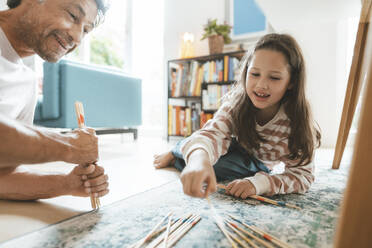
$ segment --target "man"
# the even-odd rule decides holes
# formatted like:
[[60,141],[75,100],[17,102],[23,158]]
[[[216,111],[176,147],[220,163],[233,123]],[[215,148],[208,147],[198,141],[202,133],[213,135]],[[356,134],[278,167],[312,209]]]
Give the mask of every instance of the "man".
[[[33,72],[23,64],[21,58],[37,54],[46,61],[55,62],[78,46],[85,35],[91,31],[105,14],[106,8],[102,0],[7,0],[8,10],[0,11],[0,141],[0,199],[29,200],[54,197],[62,195],[87,196],[92,195],[98,198],[108,193],[108,179],[102,167],[94,164],[98,158],[98,143],[94,130],[89,128],[77,130],[65,135],[42,128],[32,126],[33,118],[37,95],[36,90],[36,78]],[[19,165],[24,164],[30,164],[47,162],[62,161],[78,164],[69,174],[60,174],[44,175],[28,171]]]

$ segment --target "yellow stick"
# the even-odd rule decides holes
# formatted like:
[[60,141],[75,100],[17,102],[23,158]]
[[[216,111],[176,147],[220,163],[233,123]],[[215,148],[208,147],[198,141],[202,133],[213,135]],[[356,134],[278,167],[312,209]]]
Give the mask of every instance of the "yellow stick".
[[167,245],[168,239],[170,228],[172,221],[172,213],[168,218],[168,222],[165,235],[164,240],[164,248],[165,248],[169,247]]
[[[75,104],[75,110],[77,118],[79,128],[83,128],[85,127],[84,112],[83,106],[81,102],[76,101]],[[90,195],[91,205],[93,209],[97,209],[97,205],[98,205],[99,208],[100,206],[99,198],[98,200],[92,195]],[[97,202],[98,204],[96,204]]]
[[[245,248],[249,248],[249,246],[248,246],[241,240],[236,236],[234,235],[230,232],[226,230],[227,234],[234,240],[243,247]],[[259,248],[256,246],[255,247],[253,243],[253,247],[255,248]]]
[[230,217],[251,230],[259,234],[264,238],[281,247],[286,248],[290,248],[292,247],[288,244],[273,236],[265,232],[254,226],[250,225],[248,225],[242,221],[241,221],[236,217],[230,214],[228,214]]
[[[244,234],[244,238],[246,235],[255,240],[266,247],[271,248],[275,248],[272,245],[265,241],[255,236],[247,231],[243,229],[231,222],[227,220],[226,221],[231,228],[234,228],[241,232],[245,234],[245,235]],[[249,242],[247,239],[246,241],[249,243]]]
[[137,243],[135,247],[138,248],[142,246],[142,244],[143,244],[149,240],[153,235],[153,233],[154,233],[158,230],[161,225],[172,213],[173,212],[171,212],[166,215],[168,216],[166,216],[157,224],[155,226],[143,239],[141,239],[139,243]]
[[197,215],[196,214],[195,218],[194,218],[186,223],[185,227],[179,232],[176,234],[174,234],[169,243],[169,247],[171,247],[177,242],[193,227],[200,221],[201,217]]
[[[193,217],[193,215],[191,214],[189,214],[182,218],[181,218],[177,221],[171,226],[171,230],[170,231],[171,235],[173,235],[173,233],[177,231],[180,226],[184,223],[184,221],[189,219]],[[163,234],[159,236],[148,245],[147,248],[152,248],[156,247],[163,241],[164,237],[165,234]],[[158,231],[154,233],[151,238],[160,233],[159,231]],[[163,229],[164,231],[166,227],[163,227]]]
[[232,247],[237,248],[238,248],[234,241],[231,239],[228,233],[224,227],[222,222],[220,218],[215,209],[207,195],[207,197],[206,198],[211,209],[213,213],[212,216],[214,217],[216,225],[217,225],[228,240],[232,246]]

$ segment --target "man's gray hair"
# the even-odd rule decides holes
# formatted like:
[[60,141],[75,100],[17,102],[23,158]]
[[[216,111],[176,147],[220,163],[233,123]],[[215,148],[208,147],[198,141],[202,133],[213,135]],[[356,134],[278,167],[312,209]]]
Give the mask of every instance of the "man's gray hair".
[[[109,7],[109,0],[95,0],[95,1],[97,5],[98,14],[97,17],[95,24],[97,25],[102,22],[103,22],[105,14]],[[10,9],[15,8],[20,5],[22,0],[7,0],[7,4]]]

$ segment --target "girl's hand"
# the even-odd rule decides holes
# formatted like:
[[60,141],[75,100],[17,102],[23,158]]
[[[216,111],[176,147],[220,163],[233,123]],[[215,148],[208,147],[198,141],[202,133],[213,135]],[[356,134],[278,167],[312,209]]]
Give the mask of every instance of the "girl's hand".
[[[208,155],[204,150],[200,149],[194,151],[189,155],[189,159],[188,163],[184,169],[181,174],[181,181],[183,185],[183,189],[184,193],[190,196],[204,198],[210,193],[217,191],[216,178],[213,167],[210,163]],[[205,190],[204,185],[207,185],[206,189]]]
[[95,197],[101,197],[105,195],[109,192],[108,187],[108,176],[104,174],[104,168],[98,165],[90,164],[89,166],[81,165],[75,167],[67,176],[67,180],[69,184],[70,188],[70,192],[67,193],[75,196],[79,196],[86,197],[91,195]]
[[249,180],[243,179],[237,179],[227,185],[226,192],[227,194],[232,195],[239,198],[246,199],[248,196],[257,194],[256,193],[256,190],[254,186]]

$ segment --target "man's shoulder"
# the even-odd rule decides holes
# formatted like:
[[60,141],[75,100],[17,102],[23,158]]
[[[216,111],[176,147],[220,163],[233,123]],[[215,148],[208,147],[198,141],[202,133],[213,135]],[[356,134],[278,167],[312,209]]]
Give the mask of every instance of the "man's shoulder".
[[14,63],[8,60],[2,56],[0,54],[0,82],[3,83],[29,82],[34,81],[35,81],[36,77],[36,73],[30,68],[22,63]]
[[25,65],[22,61],[14,62],[9,60],[0,53],[0,71],[5,72],[23,71],[26,72],[33,72],[33,70],[29,67]]

